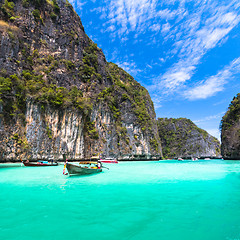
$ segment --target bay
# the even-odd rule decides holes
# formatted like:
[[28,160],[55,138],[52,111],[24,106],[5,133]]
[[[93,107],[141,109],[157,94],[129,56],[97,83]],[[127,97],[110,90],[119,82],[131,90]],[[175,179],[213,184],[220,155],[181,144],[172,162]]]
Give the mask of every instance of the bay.
[[193,240],[208,240],[212,239],[223,240],[235,240],[240,239],[240,161],[206,160],[194,161],[121,162],[117,164],[105,164],[110,170],[104,169],[103,173],[86,176],[75,176],[71,177],[62,175],[63,165],[55,167],[41,167],[37,168],[23,167],[19,164],[0,165],[0,239],[19,239],[23,240],[34,239],[123,239],[140,240],[144,239],[151,240],[155,239],[172,240],[178,239]]

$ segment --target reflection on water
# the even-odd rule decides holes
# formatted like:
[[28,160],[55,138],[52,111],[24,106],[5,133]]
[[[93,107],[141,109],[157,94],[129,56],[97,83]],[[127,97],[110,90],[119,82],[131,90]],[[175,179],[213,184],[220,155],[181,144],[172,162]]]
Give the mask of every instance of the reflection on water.
[[0,164],[0,168],[13,168],[25,166],[21,163],[2,163],[4,164]]

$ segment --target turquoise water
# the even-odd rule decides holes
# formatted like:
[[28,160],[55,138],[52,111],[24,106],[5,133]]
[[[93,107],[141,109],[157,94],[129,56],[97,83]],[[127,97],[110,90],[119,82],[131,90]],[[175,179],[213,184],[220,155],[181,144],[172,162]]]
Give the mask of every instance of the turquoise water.
[[105,164],[110,170],[105,169],[103,173],[87,176],[70,177],[62,175],[63,166],[41,168],[19,167],[21,165],[11,165],[11,167],[0,167],[0,240],[17,239],[21,240],[36,239],[98,239],[115,240],[119,239],[144,240],[160,239],[165,240],[226,240],[235,240],[240,239],[240,161],[224,161],[220,160],[208,161],[193,161],[128,162],[113,164]]

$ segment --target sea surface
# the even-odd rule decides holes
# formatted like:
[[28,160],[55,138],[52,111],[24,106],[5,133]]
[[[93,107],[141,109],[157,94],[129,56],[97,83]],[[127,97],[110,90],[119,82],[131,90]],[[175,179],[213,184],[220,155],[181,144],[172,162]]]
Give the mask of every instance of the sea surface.
[[62,176],[63,165],[55,167],[41,167],[37,168],[20,166],[20,164],[0,165],[0,240],[12,239],[25,240],[51,239],[112,240],[192,240],[240,240],[240,161],[207,160],[193,161],[121,162],[117,164],[104,164],[109,168],[98,174],[86,176]]

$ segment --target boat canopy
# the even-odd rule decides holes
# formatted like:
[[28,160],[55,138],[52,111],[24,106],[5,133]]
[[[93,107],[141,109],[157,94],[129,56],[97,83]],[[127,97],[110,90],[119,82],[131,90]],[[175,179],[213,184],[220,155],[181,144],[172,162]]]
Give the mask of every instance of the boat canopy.
[[98,161],[80,161],[79,164],[98,164]]
[[39,160],[38,162],[41,163],[48,164],[50,162],[46,161]]

